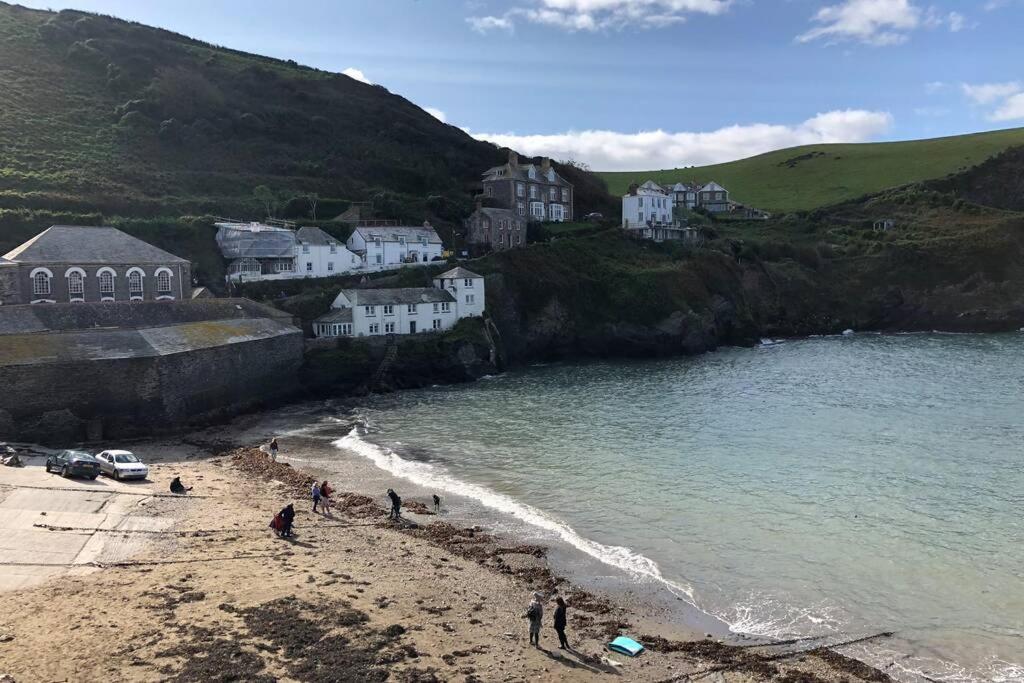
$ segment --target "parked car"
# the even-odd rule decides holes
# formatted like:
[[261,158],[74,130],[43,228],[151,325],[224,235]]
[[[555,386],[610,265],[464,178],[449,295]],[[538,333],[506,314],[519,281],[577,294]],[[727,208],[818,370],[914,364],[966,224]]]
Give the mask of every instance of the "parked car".
[[80,476],[96,479],[100,472],[100,463],[94,456],[84,451],[64,450],[57,454],[48,456],[45,464],[46,472],[59,472],[63,477]]
[[589,221],[600,221],[604,219],[603,214],[598,212],[594,212],[587,214],[584,218],[584,220]]
[[144,479],[148,476],[148,467],[132,452],[124,450],[106,450],[96,456],[102,473],[112,477],[116,480],[137,478]]

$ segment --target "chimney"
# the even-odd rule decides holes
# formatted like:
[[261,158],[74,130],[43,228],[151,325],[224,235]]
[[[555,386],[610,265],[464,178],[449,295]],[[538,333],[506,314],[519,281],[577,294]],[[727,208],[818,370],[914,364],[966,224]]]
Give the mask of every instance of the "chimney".
[[636,196],[639,188],[638,184],[634,182],[630,184],[628,190],[628,194],[632,196]]
[[510,167],[514,168],[518,167],[519,160],[518,155],[514,150],[510,149],[508,151],[508,163]]
[[432,227],[429,221],[430,220],[425,220],[423,224],[423,227],[426,228],[430,228]]
[[541,169],[542,173],[547,174],[551,167],[551,159],[547,157],[543,157],[541,161]]

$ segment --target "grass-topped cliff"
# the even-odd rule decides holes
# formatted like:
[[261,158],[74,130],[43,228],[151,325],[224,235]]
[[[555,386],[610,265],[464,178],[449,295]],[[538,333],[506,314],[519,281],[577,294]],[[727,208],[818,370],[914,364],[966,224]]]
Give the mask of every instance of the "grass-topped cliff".
[[600,172],[613,195],[625,194],[631,182],[641,183],[649,179],[661,183],[717,181],[730,190],[732,199],[751,206],[775,212],[809,210],[849,200],[893,187],[936,178],[967,169],[1010,147],[1024,144],[1024,127],[998,131],[924,140],[884,143],[810,145],[780,150],[737,161],[709,166],[635,172]]

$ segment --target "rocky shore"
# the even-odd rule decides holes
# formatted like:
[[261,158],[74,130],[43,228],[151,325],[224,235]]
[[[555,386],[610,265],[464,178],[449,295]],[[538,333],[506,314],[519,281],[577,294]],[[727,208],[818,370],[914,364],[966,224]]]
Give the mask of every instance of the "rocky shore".
[[[633,681],[705,680],[720,681],[779,680],[793,682],[888,680],[886,675],[809,641],[784,644],[725,643],[660,622],[646,608],[583,590],[551,571],[542,546],[519,544],[483,529],[439,522],[422,500],[408,500],[404,522],[389,522],[380,501],[361,492],[338,493],[331,516],[310,512],[308,489],[315,474],[270,459],[259,448],[149,443],[134,448],[154,465],[149,482],[132,487],[140,513],[169,522],[161,531],[134,529],[130,518],[110,529],[63,527],[49,529],[56,547],[75,534],[144,538],[128,559],[107,560],[102,553],[93,562],[34,587],[0,593],[0,671],[20,682],[40,680],[459,681],[591,680],[607,676]],[[569,604],[570,651],[560,651],[546,615],[541,650],[528,646],[524,613],[531,592],[563,596]],[[295,539],[277,539],[267,526],[271,515],[290,501],[296,504]],[[635,660],[607,652],[603,645],[621,632],[643,641],[649,650]],[[176,473],[196,488],[186,497],[160,495]],[[0,476],[0,506],[21,490],[16,481]],[[88,496],[96,486],[53,478],[54,482]]]

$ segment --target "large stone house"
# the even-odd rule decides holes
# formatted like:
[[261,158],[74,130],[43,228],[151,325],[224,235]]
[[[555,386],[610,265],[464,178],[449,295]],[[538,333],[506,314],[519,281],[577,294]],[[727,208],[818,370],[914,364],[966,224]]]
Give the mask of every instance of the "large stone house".
[[574,188],[572,184],[557,173],[548,158],[543,158],[540,164],[520,164],[517,153],[510,150],[508,161],[505,165],[493,167],[483,174],[483,196],[494,200],[504,208],[511,210],[518,217],[533,221],[570,221],[573,217]]
[[0,304],[22,304],[175,300],[191,299],[191,263],[112,227],[53,226],[0,257]]
[[347,248],[361,258],[363,267],[369,270],[379,270],[399,265],[428,263],[442,258],[444,250],[443,242],[428,221],[421,226],[384,226],[362,225],[356,227],[347,242]]
[[678,183],[664,189],[671,194],[675,206],[691,210],[699,207],[715,213],[729,211],[732,207],[729,197],[729,191],[714,181],[705,184],[695,183]]
[[433,281],[434,287],[416,288],[369,289],[342,289],[334,300],[330,311],[313,322],[313,334],[318,337],[358,337],[445,331],[464,318],[483,316],[485,302],[484,277],[459,267],[437,276]]
[[490,251],[498,251],[521,246],[526,243],[527,225],[526,219],[518,216],[510,209],[490,208],[478,206],[466,221],[467,244],[471,253],[477,255]]

